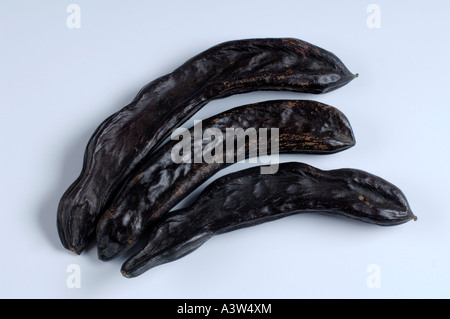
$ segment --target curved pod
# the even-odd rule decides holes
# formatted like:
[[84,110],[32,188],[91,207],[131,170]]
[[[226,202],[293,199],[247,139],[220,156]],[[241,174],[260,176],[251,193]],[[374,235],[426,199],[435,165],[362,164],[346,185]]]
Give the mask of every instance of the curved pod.
[[351,169],[322,170],[302,163],[290,162],[281,164],[277,173],[261,175],[258,166],[229,174],[217,179],[207,186],[192,205],[186,208],[174,211],[161,220],[158,227],[153,228],[143,249],[125,261],[120,272],[127,277],[135,277],[158,265],[176,260],[192,252],[213,236],[242,228],[256,225],[299,213],[320,213],[341,216],[381,226],[393,226],[417,219],[412,212],[405,196],[396,186],[379,177],[361,170]]
[[[153,154],[148,161],[144,162],[137,171],[130,176],[99,221],[96,229],[98,255],[101,260],[109,260],[134,245],[149,228],[184,198],[217,172],[238,160],[239,151],[245,150],[244,157],[247,158],[256,156],[266,149],[259,144],[261,136],[249,135],[239,148],[237,135],[233,136],[233,151],[231,163],[227,157],[227,152],[223,150],[221,156],[212,161],[201,160],[198,164],[194,162],[195,152],[195,127],[190,129],[191,146],[189,151],[191,163],[175,163],[172,158],[172,151],[179,141],[169,141]],[[253,130],[258,131],[262,128],[277,128],[279,137],[275,141],[278,145],[278,153],[302,153],[329,154],[347,149],[356,143],[349,121],[342,112],[331,106],[311,100],[272,100],[238,107],[215,115],[201,122],[203,133],[213,128],[221,132],[221,137],[213,140],[219,142],[227,140],[227,130],[232,129]],[[203,138],[201,147],[202,153],[211,146],[211,141]],[[268,154],[272,153],[272,142],[267,141]]]

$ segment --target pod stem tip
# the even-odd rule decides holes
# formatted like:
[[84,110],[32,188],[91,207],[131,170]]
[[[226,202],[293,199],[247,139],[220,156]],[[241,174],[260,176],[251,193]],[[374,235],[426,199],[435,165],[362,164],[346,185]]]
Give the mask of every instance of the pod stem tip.
[[130,274],[128,274],[125,270],[121,270],[121,274],[126,278],[131,278]]
[[69,250],[77,255],[80,255],[81,253],[81,251],[79,251],[72,247],[72,248],[69,249]]

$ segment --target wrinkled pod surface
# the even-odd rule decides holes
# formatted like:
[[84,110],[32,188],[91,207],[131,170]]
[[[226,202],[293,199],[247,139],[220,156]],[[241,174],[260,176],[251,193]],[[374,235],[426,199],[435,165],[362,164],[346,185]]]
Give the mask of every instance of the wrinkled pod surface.
[[317,94],[332,91],[348,83],[355,77],[333,53],[301,40],[290,38],[263,38],[229,41],[212,47],[188,60],[173,72],[156,79],[143,87],[130,103],[103,121],[92,135],[85,150],[82,170],[79,176],[66,191],[60,200],[57,213],[57,225],[59,237],[64,247],[78,254],[82,252],[93,235],[98,218],[124,181],[136,168],[147,157],[170,135],[171,131],[191,116],[211,100],[225,97],[235,94],[261,90],[292,91]]
[[[334,107],[311,100],[272,100],[237,107],[213,116],[201,122],[201,127],[191,127],[183,141],[189,141],[189,148],[183,156],[188,155],[189,163],[173,161],[172,154],[176,146],[180,144],[178,140],[171,140],[160,148],[129,177],[99,221],[96,229],[98,255],[100,260],[109,260],[136,244],[145,232],[184,198],[217,172],[242,158],[254,158],[267,150],[267,154],[277,153],[300,153],[329,154],[347,149],[356,143],[349,121],[343,113]],[[214,128],[218,134],[212,138],[205,138],[196,143],[196,128],[202,135]],[[214,153],[216,157],[212,159],[202,158],[196,163],[196,145],[200,147],[200,155]],[[249,134],[240,140],[237,133],[239,129]],[[261,129],[267,129],[267,136],[257,134]],[[278,137],[270,134],[273,128],[277,129]],[[233,135],[227,134],[233,128]],[[264,140],[268,143],[259,143]]]
[[393,226],[417,219],[412,212],[405,196],[399,188],[381,178],[361,170],[351,169],[322,170],[308,165],[296,162],[280,163],[278,172],[274,174],[260,174],[259,167],[254,167],[229,174],[215,180],[206,187],[191,206],[168,213],[149,234],[146,244],[142,250],[129,258],[122,266],[121,273],[127,277],[135,277],[158,265],[176,260],[192,252],[213,236],[224,233],[274,220],[295,214],[306,213],[319,213],[342,216],[368,223],[384,226]]

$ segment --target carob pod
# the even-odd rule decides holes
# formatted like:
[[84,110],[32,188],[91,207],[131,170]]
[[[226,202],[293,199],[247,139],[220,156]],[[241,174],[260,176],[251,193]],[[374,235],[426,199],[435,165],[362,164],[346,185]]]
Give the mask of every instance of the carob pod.
[[294,38],[263,38],[231,41],[216,45],[192,58],[174,71],[151,82],[141,89],[131,103],[109,117],[98,127],[89,141],[85,151],[82,170],[79,176],[65,192],[60,201],[57,214],[57,224],[59,236],[64,247],[78,254],[82,252],[93,235],[99,215],[115,194],[126,177],[168,137],[173,130],[211,100],[245,92],[264,90],[292,91],[317,94],[335,90],[356,78],[334,54],[311,44]]
[[[191,163],[177,163],[173,161],[172,152],[180,141],[171,140],[154,153],[151,158],[143,163],[137,171],[130,176],[99,221],[97,227],[97,246],[99,259],[108,260],[134,245],[150,227],[179,203],[185,197],[221,169],[239,160],[238,152],[241,152],[242,158],[253,158],[267,149],[267,155],[272,152],[272,144],[267,135],[267,144],[260,147],[258,134],[251,134],[238,146],[237,136],[229,134],[228,142],[226,132],[230,129],[240,129],[244,131],[277,128],[279,137],[277,140],[279,153],[295,152],[302,153],[328,154],[344,150],[355,145],[355,140],[349,121],[342,112],[331,106],[311,100],[273,100],[241,106],[221,113],[202,121],[202,134],[214,127],[219,133],[212,142],[206,138],[200,141],[200,155],[206,151],[219,150],[214,161],[201,159],[195,164],[195,126],[189,131],[190,146],[185,155],[190,156]],[[230,139],[233,143],[230,154],[223,148],[225,143],[228,150]]]
[[143,249],[126,260],[121,269],[122,274],[127,277],[135,277],[158,265],[178,259],[192,252],[213,236],[238,229],[255,225],[300,213],[320,213],[343,216],[360,221],[383,226],[397,225],[416,219],[410,208],[406,198],[400,189],[383,179],[361,170],[349,169],[323,170],[298,162],[280,163],[278,172],[274,174],[260,174],[259,167],[254,167],[229,174],[217,179],[206,187],[191,206],[171,212],[161,219],[159,226],[153,228]]

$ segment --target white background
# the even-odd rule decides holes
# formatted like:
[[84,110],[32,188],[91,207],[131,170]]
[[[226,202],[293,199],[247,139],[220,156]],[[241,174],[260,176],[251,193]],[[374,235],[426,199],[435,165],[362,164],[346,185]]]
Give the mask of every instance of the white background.
[[[450,292],[449,135],[450,112],[449,59],[450,3],[446,1],[375,1],[380,9],[381,28],[369,28],[367,22],[371,1],[116,1],[2,1],[0,5],[0,86],[1,132],[0,234],[1,250],[0,297],[7,298],[449,298]],[[152,80],[173,70],[195,54],[224,41],[253,37],[296,37],[334,52],[358,78],[339,90],[319,96],[278,92],[250,93],[211,102],[191,119],[201,119],[235,106],[274,98],[313,99],[335,106],[345,113],[352,125],[357,143],[351,150],[328,156],[281,156],[282,161],[302,161],[322,169],[349,167],[362,169],[389,180],[404,191],[418,220],[399,226],[387,228],[319,215],[299,215],[214,237],[195,252],[177,261],[157,267],[134,279],[123,278],[119,271],[124,257],[105,263],[98,260],[94,244],[79,257],[61,247],[56,230],[56,210],[59,198],[80,172],[85,145],[98,124],[112,113],[129,103],[141,87]],[[67,5],[77,3],[81,9],[81,28],[72,29],[67,26]],[[67,267],[73,263],[80,267],[81,288],[69,288]],[[370,288],[371,264],[379,268],[380,287]],[[212,179],[248,164],[230,166]]]

